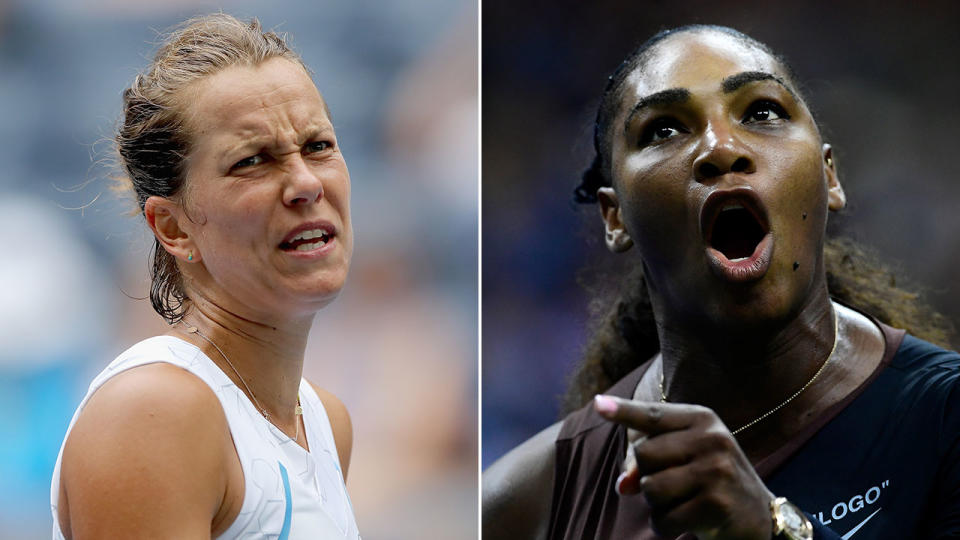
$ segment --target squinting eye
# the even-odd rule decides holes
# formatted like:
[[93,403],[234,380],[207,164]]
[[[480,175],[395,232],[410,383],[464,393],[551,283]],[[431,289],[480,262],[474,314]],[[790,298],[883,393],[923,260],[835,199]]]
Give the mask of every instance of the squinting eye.
[[675,119],[671,118],[662,118],[652,121],[644,130],[639,141],[641,146],[666,140],[686,131],[685,127]]
[[783,107],[773,102],[764,100],[752,104],[743,117],[743,122],[747,123],[752,122],[759,122],[786,119],[790,118]]
[[333,146],[331,142],[327,141],[315,141],[315,142],[308,143],[306,147],[309,152],[321,152],[327,150]]
[[232,166],[231,169],[236,169],[249,167],[254,166],[261,164],[264,160],[261,154],[256,155],[248,157],[239,161]]

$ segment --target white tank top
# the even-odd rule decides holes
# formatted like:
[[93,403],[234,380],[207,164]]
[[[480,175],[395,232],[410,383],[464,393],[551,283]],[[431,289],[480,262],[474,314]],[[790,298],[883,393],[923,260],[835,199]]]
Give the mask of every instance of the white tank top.
[[[360,539],[353,512],[344,483],[330,423],[321,401],[309,383],[301,379],[300,394],[308,452],[263,417],[239,388],[197,347],[173,336],[158,336],[140,342],[123,353],[94,379],[70,423],[64,442],[89,398],[110,378],[128,369],[156,362],[173,364],[194,374],[206,383],[216,394],[224,411],[244,474],[245,488],[242,507],[234,522],[219,538],[295,540],[325,538]],[[61,461],[63,450],[61,446],[52,479],[51,496],[54,540],[63,540],[57,513]]]

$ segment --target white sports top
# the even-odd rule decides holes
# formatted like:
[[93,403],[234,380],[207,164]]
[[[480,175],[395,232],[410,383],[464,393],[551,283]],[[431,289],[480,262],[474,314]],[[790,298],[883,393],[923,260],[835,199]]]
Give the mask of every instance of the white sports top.
[[[120,355],[94,379],[69,425],[65,441],[87,401],[110,378],[128,369],[156,362],[173,364],[194,374],[211,387],[222,405],[244,474],[245,490],[241,510],[232,524],[218,539],[260,539],[293,540],[327,538],[360,539],[353,512],[344,483],[330,423],[321,401],[309,383],[301,379],[300,394],[308,452],[263,417],[246,396],[201,350],[189,343],[171,336],[158,336],[140,342]],[[63,540],[57,510],[61,461],[63,450],[62,445],[52,478],[51,497],[54,540]]]

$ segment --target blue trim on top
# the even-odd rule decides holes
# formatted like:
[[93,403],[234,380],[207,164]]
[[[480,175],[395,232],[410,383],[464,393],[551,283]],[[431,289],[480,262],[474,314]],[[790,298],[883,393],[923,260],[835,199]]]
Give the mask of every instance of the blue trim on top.
[[287,471],[283,464],[278,461],[281,477],[283,483],[285,498],[285,506],[284,519],[281,531],[278,540],[288,540],[290,529],[291,524],[292,506],[291,490]]

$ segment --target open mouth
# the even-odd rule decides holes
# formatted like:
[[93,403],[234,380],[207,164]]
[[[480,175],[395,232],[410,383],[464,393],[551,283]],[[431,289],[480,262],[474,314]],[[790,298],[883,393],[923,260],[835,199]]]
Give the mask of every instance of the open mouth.
[[767,232],[751,211],[737,203],[724,206],[714,221],[708,241],[709,245],[720,252],[731,262],[737,262],[751,256]]
[[287,251],[310,251],[321,248],[333,239],[333,233],[321,228],[300,231],[292,238],[283,242],[279,245],[280,249]]
[[770,232],[764,209],[756,194],[750,189],[740,188],[713,192],[704,203],[701,212],[701,230],[706,244],[724,256],[728,261],[737,262],[751,257],[763,239]]
[[712,192],[701,209],[701,230],[706,246],[708,263],[717,275],[732,282],[749,282],[761,278],[769,268],[773,253],[773,239],[763,205],[755,192],[746,187]]

